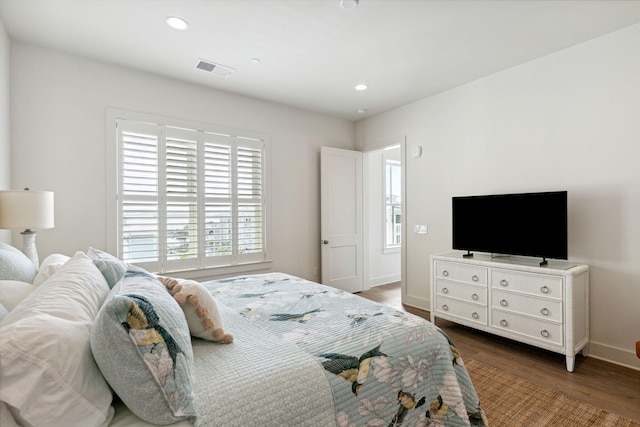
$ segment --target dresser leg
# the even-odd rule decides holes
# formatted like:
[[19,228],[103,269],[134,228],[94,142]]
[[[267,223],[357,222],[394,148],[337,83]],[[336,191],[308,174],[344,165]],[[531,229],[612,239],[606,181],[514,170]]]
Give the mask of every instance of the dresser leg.
[[589,344],[587,344],[582,348],[581,353],[584,357],[588,357],[589,351]]
[[575,356],[568,356],[567,354],[566,359],[567,372],[572,372],[574,371],[575,361]]

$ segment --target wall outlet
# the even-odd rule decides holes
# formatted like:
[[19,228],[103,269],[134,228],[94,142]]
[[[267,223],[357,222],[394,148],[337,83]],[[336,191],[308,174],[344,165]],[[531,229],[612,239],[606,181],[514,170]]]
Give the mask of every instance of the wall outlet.
[[417,234],[427,234],[428,232],[428,230],[427,225],[414,225],[414,233]]

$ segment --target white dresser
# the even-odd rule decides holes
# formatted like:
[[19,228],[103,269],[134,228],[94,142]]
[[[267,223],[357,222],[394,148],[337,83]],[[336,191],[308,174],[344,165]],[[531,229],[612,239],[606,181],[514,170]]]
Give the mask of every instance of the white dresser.
[[588,355],[589,329],[588,266],[562,261],[549,260],[546,266],[538,266],[539,260],[520,257],[493,258],[485,254],[476,254],[471,258],[464,258],[460,252],[431,256],[431,321],[435,322],[436,317],[566,355],[567,371],[573,372],[577,352]]

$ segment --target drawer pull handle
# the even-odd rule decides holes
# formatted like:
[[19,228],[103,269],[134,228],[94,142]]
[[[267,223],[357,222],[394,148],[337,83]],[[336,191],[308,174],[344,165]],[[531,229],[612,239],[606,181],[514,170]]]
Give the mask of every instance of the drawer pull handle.
[[473,295],[472,293],[472,299],[476,301],[480,298],[479,297],[478,294],[474,293]]
[[477,319],[475,320],[479,319],[479,314],[477,312],[473,312],[472,315],[473,319]]
[[508,322],[504,319],[503,318],[500,322],[500,325],[504,327],[507,327],[508,326]]
[[550,335],[549,331],[545,329],[540,332],[541,336],[545,338],[549,338],[550,336]]
[[540,288],[540,291],[545,294],[548,294],[550,292],[550,288],[549,287],[545,285]]
[[550,311],[546,308],[542,308],[540,311],[542,315],[547,316],[551,315],[550,314]]
[[446,288],[442,288],[442,293],[447,294],[449,292],[448,289],[449,288],[444,287]]
[[508,305],[508,301],[504,299],[500,300],[500,305],[504,307],[507,307]]
[[472,281],[474,282],[478,282],[479,278],[477,275],[473,275],[472,277]]
[[448,305],[447,306],[446,304],[442,306],[442,308],[444,311],[448,311],[449,308]]
[[501,279],[503,280],[499,280],[501,281],[499,282],[501,286],[505,287],[508,286],[508,281],[505,280],[505,279]]
[[450,274],[449,273],[447,270],[443,270],[442,274],[444,274],[442,275],[446,277]]

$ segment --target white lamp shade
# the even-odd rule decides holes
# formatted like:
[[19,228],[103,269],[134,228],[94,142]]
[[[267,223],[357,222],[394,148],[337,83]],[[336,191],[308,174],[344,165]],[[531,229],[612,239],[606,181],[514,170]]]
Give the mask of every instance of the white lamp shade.
[[54,227],[54,193],[49,191],[13,190],[7,191],[0,191],[0,229],[45,229]]

